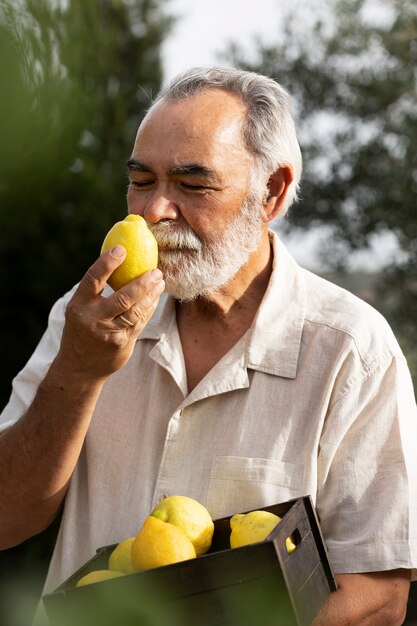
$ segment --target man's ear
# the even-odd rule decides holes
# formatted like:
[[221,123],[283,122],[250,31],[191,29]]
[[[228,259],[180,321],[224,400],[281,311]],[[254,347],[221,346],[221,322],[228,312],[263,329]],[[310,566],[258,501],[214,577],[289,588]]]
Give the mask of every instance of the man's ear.
[[268,192],[264,200],[263,213],[263,220],[265,223],[270,221],[277,217],[283,206],[288,189],[292,182],[294,177],[293,173],[293,169],[290,164],[285,164],[270,176],[267,185]]

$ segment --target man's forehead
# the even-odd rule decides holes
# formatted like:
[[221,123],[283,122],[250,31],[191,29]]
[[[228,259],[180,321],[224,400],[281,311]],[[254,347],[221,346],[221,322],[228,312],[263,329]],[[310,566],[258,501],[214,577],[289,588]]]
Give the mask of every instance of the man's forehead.
[[218,89],[204,92],[196,96],[179,101],[165,99],[158,101],[148,113],[139,127],[133,155],[142,159],[148,151],[169,153],[179,158],[179,164],[201,163],[208,165],[213,158],[216,162],[220,157],[220,153],[229,154],[230,158],[238,156],[245,160],[249,157],[243,135],[243,126],[245,109],[240,99]]
[[179,100],[172,100],[168,98],[164,98],[155,103],[148,112],[141,124],[138,132],[151,124],[162,124],[166,127],[175,128],[182,125],[184,132],[216,132],[242,134],[242,128],[246,113],[246,107],[240,98],[223,90],[217,89],[208,89],[198,94]]
[[236,94],[234,94],[227,90],[220,88],[214,87],[203,89],[195,93],[179,98],[172,98],[168,96],[162,97],[150,108],[148,113],[164,108],[181,106],[189,108],[195,108],[198,110],[204,110],[211,109],[224,111],[229,108],[233,108],[235,112],[237,111],[246,112],[246,106],[242,99]]

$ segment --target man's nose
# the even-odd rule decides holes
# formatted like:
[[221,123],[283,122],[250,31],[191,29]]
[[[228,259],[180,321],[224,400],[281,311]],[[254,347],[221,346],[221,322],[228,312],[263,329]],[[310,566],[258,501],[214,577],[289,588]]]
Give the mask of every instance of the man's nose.
[[144,220],[149,223],[157,223],[163,220],[169,219],[170,220],[177,220],[179,216],[179,210],[173,199],[169,197],[169,194],[156,190],[146,204],[143,213]]

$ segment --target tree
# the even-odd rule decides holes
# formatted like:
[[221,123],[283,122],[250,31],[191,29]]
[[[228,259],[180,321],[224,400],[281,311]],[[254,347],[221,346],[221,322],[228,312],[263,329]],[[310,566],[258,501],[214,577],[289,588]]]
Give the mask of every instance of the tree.
[[411,0],[380,0],[376,16],[366,0],[338,0],[328,4],[328,17],[305,22],[299,10],[287,18],[283,34],[277,46],[267,46],[258,41],[256,62],[249,62],[241,48],[232,45],[226,56],[234,65],[269,75],[285,86],[293,96],[304,165],[300,202],[289,213],[287,228],[303,230],[320,227],[326,235],[322,242],[322,256],[327,268],[345,268],[352,251],[369,247],[379,235],[389,232],[395,235],[399,251],[391,266],[384,268],[376,305],[388,316],[407,354],[413,373],[417,377],[417,351],[415,347],[417,299],[417,230],[416,207],[417,177],[417,72],[417,4]]
[[[0,0],[0,280],[3,296],[0,318],[2,357],[1,409],[8,399],[11,380],[31,354],[46,325],[48,312],[53,302],[81,278],[88,266],[97,258],[104,235],[115,220],[125,215],[126,160],[129,156],[137,127],[150,101],[151,94],[160,88],[162,75],[160,47],[173,22],[163,11],[165,0]],[[17,548],[2,552],[0,560],[0,622],[17,626],[30,623],[32,611],[39,596],[58,525],[58,520],[48,531]]]
[[10,381],[31,354],[45,327],[49,309],[53,302],[81,278],[87,268],[98,256],[102,239],[112,223],[125,214],[126,161],[129,156],[138,124],[149,104],[151,94],[160,88],[162,74],[160,52],[161,44],[173,21],[163,13],[164,0],[66,0],[0,1],[0,126],[0,281],[5,302],[0,314],[1,345],[8,356],[3,362],[0,402],[4,406],[10,392]]

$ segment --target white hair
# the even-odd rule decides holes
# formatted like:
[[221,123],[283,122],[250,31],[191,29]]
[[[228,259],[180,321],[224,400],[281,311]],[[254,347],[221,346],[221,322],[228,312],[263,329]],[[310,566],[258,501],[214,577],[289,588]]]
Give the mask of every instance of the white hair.
[[289,207],[297,198],[302,168],[302,158],[291,110],[290,97],[286,90],[271,78],[259,74],[226,67],[217,67],[201,68],[197,67],[184,71],[176,77],[158,94],[153,104],[163,99],[175,101],[180,101],[194,96],[206,90],[217,88],[222,89],[239,97],[246,106],[247,113],[243,134],[246,147],[253,158],[255,178],[269,176],[285,165],[290,165],[293,170],[294,179],[289,188],[279,216],[284,216]]

